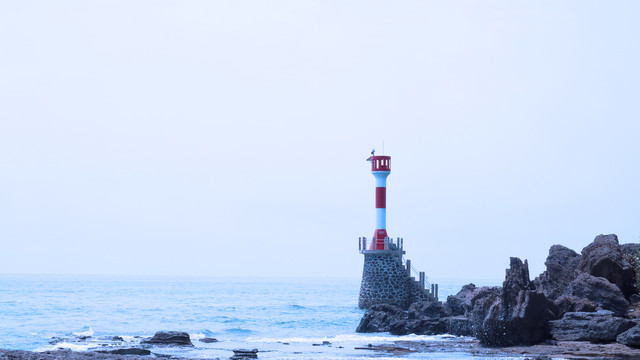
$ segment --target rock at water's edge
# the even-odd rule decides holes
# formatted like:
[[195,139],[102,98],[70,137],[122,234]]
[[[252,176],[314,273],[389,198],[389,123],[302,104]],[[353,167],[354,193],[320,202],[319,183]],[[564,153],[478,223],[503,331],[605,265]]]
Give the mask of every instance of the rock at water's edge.
[[150,355],[151,351],[146,349],[132,348],[124,348],[122,349],[118,349],[109,351],[107,352],[111,354],[126,355],[138,355],[143,356]]
[[357,328],[356,327],[356,332],[361,333],[384,332],[389,331],[391,323],[398,320],[404,320],[407,318],[407,314],[398,306],[386,304],[379,304],[373,306],[366,311]]
[[529,279],[529,274],[527,261],[523,262],[518,258],[511,257],[510,267],[506,272],[506,276],[501,295],[499,299],[490,304],[487,314],[481,322],[476,323],[476,336],[483,345],[492,346],[533,345],[547,338],[546,325],[548,321],[555,318],[557,310],[554,304],[549,301],[542,292],[536,292],[533,284]]
[[636,325],[634,321],[625,318],[615,317],[613,312],[606,310],[600,310],[594,313],[580,312],[574,312],[566,313],[560,320],[549,321],[551,335],[555,340],[564,341],[588,341],[596,343],[605,343],[615,341],[618,335],[626,331]]
[[176,345],[181,346],[193,346],[188,333],[184,332],[172,331],[162,331],[154,333],[156,334],[151,338],[142,342],[142,343],[147,344]]
[[629,305],[619,288],[604,278],[600,277],[595,277],[586,273],[580,273],[568,286],[564,294],[568,296],[574,296],[578,298],[587,299],[603,309],[612,311],[616,316],[624,316]]

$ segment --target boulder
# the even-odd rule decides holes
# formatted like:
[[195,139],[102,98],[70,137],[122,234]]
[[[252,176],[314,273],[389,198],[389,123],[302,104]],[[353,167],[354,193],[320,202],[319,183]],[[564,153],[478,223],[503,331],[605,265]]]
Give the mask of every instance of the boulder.
[[124,355],[138,355],[142,356],[151,355],[151,351],[146,349],[132,348],[121,348],[123,349],[118,349],[109,351],[107,352],[111,354]]
[[622,292],[627,299],[633,294],[637,293],[635,286],[635,271],[632,264],[633,260],[624,254],[622,249],[615,234],[598,235],[593,242],[582,250],[582,257],[577,268],[580,271],[587,273],[596,277],[601,277],[616,285]]
[[490,304],[485,304],[488,308],[482,322],[477,321],[475,335],[484,346],[498,346],[531,345],[539,343],[547,337],[546,326],[547,322],[556,317],[556,306],[548,300],[542,292],[537,292],[529,278],[528,263],[512,257],[510,261],[510,268],[506,270],[506,276],[503,286],[501,296]]
[[561,245],[553,245],[549,250],[549,254],[545,262],[546,270],[539,277],[534,280],[534,284],[536,288],[544,293],[548,300],[554,301],[563,294],[565,287],[576,277],[575,272],[582,256],[570,249]]
[[604,310],[600,310],[594,313],[588,312],[572,312],[566,313],[560,320],[549,321],[550,331],[553,338],[560,341],[589,341],[595,343],[606,343],[615,341],[618,335],[626,331],[635,325],[635,322],[629,319],[619,317],[615,317],[613,311]]
[[430,335],[442,334],[447,332],[446,323],[440,319],[422,318],[424,319],[410,320],[399,320],[395,321],[390,325],[389,332],[394,335],[405,335],[409,334]]
[[460,336],[473,336],[474,332],[474,328],[473,324],[471,320],[465,316],[453,316],[441,319],[446,330],[446,333],[453,335]]
[[214,338],[205,337],[205,338],[200,339],[200,342],[209,343],[213,343],[218,342],[218,340]]
[[[361,333],[384,332],[390,331],[391,324],[400,321],[406,322],[407,318],[407,313],[397,306],[388,304],[379,304],[373,306],[366,311],[357,328],[356,327],[356,332]],[[395,324],[396,329],[401,325]]]
[[184,332],[174,331],[159,331],[151,338],[142,342],[142,343],[147,344],[172,345],[185,346],[193,346],[188,333]]
[[600,277],[595,277],[586,273],[581,273],[570,283],[563,295],[572,296],[579,298],[586,299],[592,302],[598,307],[611,311],[618,316],[624,316],[629,305],[623,294],[619,288],[604,278]]
[[441,302],[429,301],[419,301],[410,305],[408,312],[408,319],[421,319],[425,318],[438,319],[445,317],[451,316],[451,311],[446,305]]
[[451,295],[447,297],[446,303],[451,312],[453,316],[463,315],[467,313],[472,307],[471,300],[477,288],[476,288],[475,284],[471,283],[470,284],[464,285],[460,291],[455,295]]
[[633,327],[622,333],[617,336],[616,341],[630,347],[636,348],[640,348],[640,324]]
[[558,308],[560,316],[568,312],[595,312],[597,309],[597,305],[592,301],[588,299],[582,298],[577,297],[572,295],[562,295],[553,302]]

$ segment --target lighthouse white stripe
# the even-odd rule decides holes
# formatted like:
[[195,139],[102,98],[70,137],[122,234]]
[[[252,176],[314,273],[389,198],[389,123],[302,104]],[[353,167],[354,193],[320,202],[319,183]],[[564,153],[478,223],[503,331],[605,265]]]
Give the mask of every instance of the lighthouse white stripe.
[[386,229],[386,208],[377,208],[376,211],[376,229]]
[[371,173],[375,176],[376,182],[376,187],[386,187],[386,180],[387,176],[391,173],[388,171],[375,171]]

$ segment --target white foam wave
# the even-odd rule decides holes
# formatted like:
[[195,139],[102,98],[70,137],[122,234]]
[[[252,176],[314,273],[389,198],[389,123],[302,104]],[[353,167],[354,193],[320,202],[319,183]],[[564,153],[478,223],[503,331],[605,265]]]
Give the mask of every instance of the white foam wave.
[[206,337],[208,337],[203,333],[192,333],[194,334],[189,334],[190,337],[193,341],[194,339],[197,340],[202,339]]
[[382,334],[376,335],[346,334],[342,334],[331,337],[300,337],[278,338],[254,337],[250,337],[245,339],[250,342],[265,343],[276,343],[280,342],[295,343],[321,343],[324,341],[328,341],[334,343],[375,343],[399,341],[442,341],[444,342],[456,338],[455,336],[449,335],[417,335],[413,334],[401,336],[389,335]]
[[74,336],[81,337],[91,337],[94,335],[94,331],[90,326],[87,330],[86,326],[84,329],[83,327],[83,331],[74,332],[72,333]]
[[91,346],[91,344],[81,344],[73,343],[63,342],[51,346],[35,350],[36,352],[53,351],[63,349],[69,349],[73,351],[87,351]]

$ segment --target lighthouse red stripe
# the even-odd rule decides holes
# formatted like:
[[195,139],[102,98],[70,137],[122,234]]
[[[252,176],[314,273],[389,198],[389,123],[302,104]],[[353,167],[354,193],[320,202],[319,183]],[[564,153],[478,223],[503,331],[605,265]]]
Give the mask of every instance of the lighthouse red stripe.
[[376,208],[386,208],[386,188],[384,187],[376,187]]

